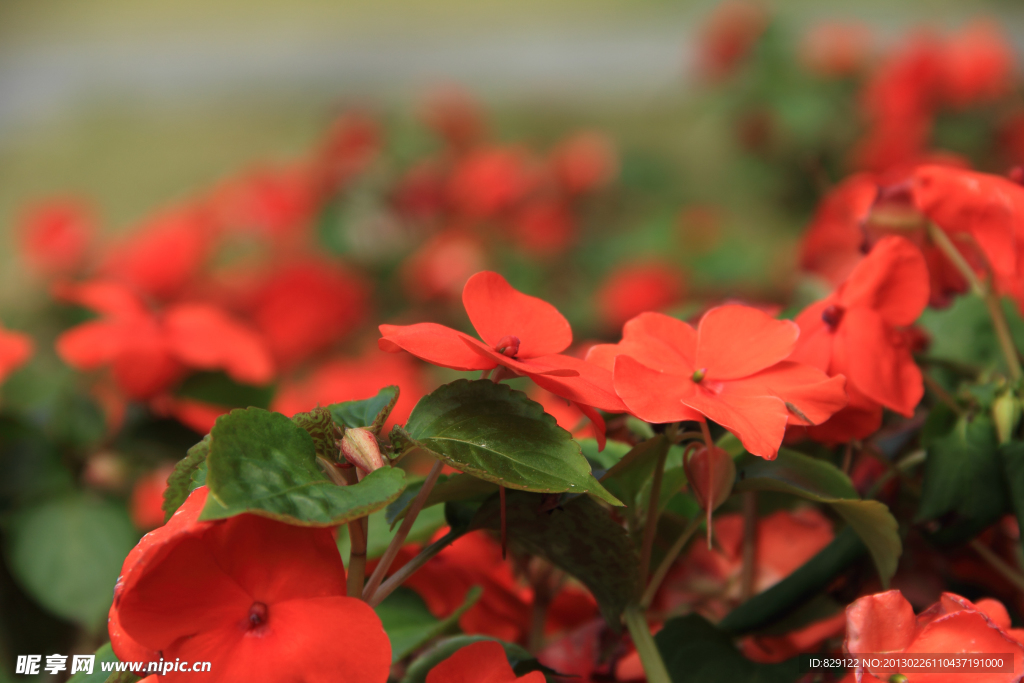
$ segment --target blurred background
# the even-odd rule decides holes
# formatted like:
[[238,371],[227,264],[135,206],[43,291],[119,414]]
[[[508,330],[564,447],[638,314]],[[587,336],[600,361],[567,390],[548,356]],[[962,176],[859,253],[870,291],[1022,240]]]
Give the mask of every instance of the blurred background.
[[[401,384],[400,420],[423,393],[457,375],[376,350],[377,324],[435,321],[471,332],[458,296],[467,277],[481,268],[498,270],[519,289],[554,302],[573,324],[577,355],[593,340],[617,340],[622,322],[647,309],[689,316],[713,302],[738,298],[776,313],[796,310],[842,278],[845,265],[801,258],[801,237],[812,221],[820,237],[849,213],[847,204],[819,204],[852,172],[884,174],[935,155],[999,174],[1024,162],[1024,111],[1019,64],[1024,42],[1024,5],[1014,1],[903,0],[732,2],[645,0],[398,1],[234,0],[145,3],[124,0],[4,0],[0,5],[0,576],[0,682],[6,681],[15,653],[90,652],[106,641],[105,616],[121,561],[143,532],[162,523],[161,496],[168,469],[231,407],[257,405],[291,414],[331,402],[369,397],[385,384]],[[202,358],[168,346],[164,322],[184,305],[204,305],[213,322],[188,340],[213,353]],[[240,365],[229,339],[246,341],[270,370]],[[567,429],[577,428],[581,415],[534,392]],[[79,334],[90,322],[109,320],[102,341]],[[115,283],[117,294],[89,288],[99,280]],[[857,229],[847,251],[859,259]],[[435,514],[422,539],[444,522]]]

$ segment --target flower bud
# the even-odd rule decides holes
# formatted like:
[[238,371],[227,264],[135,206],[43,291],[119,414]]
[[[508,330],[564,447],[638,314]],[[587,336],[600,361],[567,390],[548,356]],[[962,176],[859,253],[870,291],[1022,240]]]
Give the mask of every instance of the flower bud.
[[691,489],[702,509],[706,511],[708,532],[710,541],[711,515],[730,495],[735,482],[736,474],[735,464],[731,456],[722,448],[701,446],[695,450],[687,449],[684,459],[684,470]]
[[1022,413],[1021,400],[1011,391],[1007,391],[1000,396],[996,398],[992,405],[992,413],[1000,445],[1005,444],[1011,440]]
[[339,444],[342,454],[346,461],[354,465],[366,474],[384,466],[385,462],[376,438],[371,431],[361,428],[350,428],[345,430],[344,435]]

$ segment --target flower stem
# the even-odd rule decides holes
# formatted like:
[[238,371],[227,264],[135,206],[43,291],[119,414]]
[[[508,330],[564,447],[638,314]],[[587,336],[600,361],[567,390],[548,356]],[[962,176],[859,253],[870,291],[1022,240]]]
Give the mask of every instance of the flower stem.
[[423,549],[407,563],[397,570],[393,575],[383,582],[371,597],[367,601],[371,607],[376,607],[389,595],[428,561],[438,554],[454,541],[461,535],[450,531],[449,533]]
[[368,533],[368,517],[363,517],[348,523],[350,539],[350,553],[347,577],[347,595],[351,597],[362,598],[367,557]]
[[974,293],[983,299],[988,309],[1001,350],[1006,362],[1011,379],[1018,382],[1024,374],[1010,331],[997,294],[991,286],[991,282],[986,283],[982,281],[945,232],[932,222],[929,222],[927,227],[929,236],[933,242],[953,264],[969,284]]
[[665,556],[647,585],[640,602],[640,606],[645,610],[649,607],[661,585],[675,561],[693,535],[700,528],[701,516],[695,516],[689,523]]
[[970,541],[969,545],[984,561],[1015,586],[1019,591],[1024,591],[1024,575],[1007,563],[991,549],[976,538]]
[[655,465],[649,498],[647,513],[644,528],[639,569],[639,579],[641,588],[646,582],[649,572],[651,556],[653,549],[653,545],[656,534],[659,514],[659,503],[663,474],[669,447],[666,443]]
[[640,607],[636,604],[627,606],[624,615],[626,625],[641,661],[648,683],[671,683],[671,679]]
[[443,466],[442,461],[438,460],[434,464],[422,486],[419,492],[412,502],[408,511],[398,531],[389,544],[385,552],[370,578],[363,592],[363,599],[369,602],[376,598],[375,593],[380,586],[387,572],[401,548],[436,482]]

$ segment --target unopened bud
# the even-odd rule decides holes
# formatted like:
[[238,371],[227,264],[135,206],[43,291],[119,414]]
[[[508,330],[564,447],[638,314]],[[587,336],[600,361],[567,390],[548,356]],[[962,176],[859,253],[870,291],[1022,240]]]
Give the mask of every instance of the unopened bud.
[[497,352],[503,355],[514,359],[518,354],[521,342],[517,336],[507,335],[500,340],[496,346]]
[[1021,417],[1022,412],[1021,401],[1012,391],[1007,391],[996,398],[992,405],[992,413],[1000,445],[1008,443],[1011,439]]
[[365,473],[371,472],[384,466],[384,460],[377,440],[373,433],[366,429],[360,428],[350,428],[345,430],[344,435],[339,444],[343,458]]
[[690,487],[700,506],[706,513],[709,543],[711,530],[711,515],[731,494],[736,478],[736,468],[732,457],[722,448],[701,446],[695,450],[687,450],[684,460],[684,468]]

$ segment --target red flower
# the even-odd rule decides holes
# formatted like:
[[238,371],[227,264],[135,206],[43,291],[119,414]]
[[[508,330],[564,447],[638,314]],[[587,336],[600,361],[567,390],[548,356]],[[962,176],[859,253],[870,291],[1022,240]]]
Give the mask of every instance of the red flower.
[[[914,245],[901,237],[889,236],[879,241],[864,260],[859,263],[846,281],[831,295],[805,309],[795,320],[800,327],[800,338],[791,359],[809,364],[833,376],[845,375],[851,405],[836,415],[839,420],[845,411],[881,417],[877,410],[871,410],[872,402],[908,416],[912,415],[923,394],[922,374],[913,359],[908,338],[903,329],[915,321],[927,305],[929,298],[928,270],[924,257]],[[854,438],[866,436],[858,432]]]
[[369,286],[362,277],[338,265],[314,259],[305,259],[278,267],[265,276],[262,282],[255,286],[241,305],[264,336],[278,364],[284,367],[290,367],[338,342],[364,320],[368,312]]
[[280,240],[287,237],[302,236],[310,223],[316,210],[313,181],[310,170],[306,164],[296,164],[278,168],[270,167],[253,169],[224,183],[215,191],[212,202],[220,223],[230,228]]
[[503,647],[495,641],[481,641],[464,647],[432,669],[427,676],[425,683],[543,683],[545,679],[543,672],[536,671],[517,678],[507,659]]
[[58,288],[59,297],[100,313],[103,317],[82,324],[63,333],[56,341],[58,354],[68,364],[79,370],[92,370],[109,365],[119,386],[128,396],[138,399],[149,398],[166,390],[180,378],[186,368],[205,370],[223,370],[238,382],[257,385],[266,383],[273,377],[273,364],[265,345],[257,334],[216,307],[205,304],[179,304],[169,307],[159,315],[151,312],[126,288],[110,283],[95,282],[82,285]]
[[698,68],[701,75],[710,80],[720,80],[734,73],[738,66],[750,53],[767,26],[768,18],[764,9],[760,4],[744,0],[728,0],[718,6],[698,37]]
[[6,330],[0,327],[0,384],[4,381],[8,375],[26,362],[33,355],[33,343],[30,337],[21,333]]
[[831,78],[845,77],[854,74],[864,66],[868,58],[871,41],[870,29],[866,25],[855,23],[848,24],[834,23],[816,25],[805,35],[801,49],[801,61],[809,70],[822,77]]
[[576,231],[576,221],[568,206],[560,200],[538,199],[527,203],[513,218],[511,232],[518,246],[527,252],[538,256],[555,255],[565,251],[573,241]]
[[560,187],[570,194],[577,194],[595,190],[611,183],[618,171],[618,162],[613,144],[606,136],[598,132],[579,132],[561,142],[552,153],[550,162]]
[[402,284],[407,295],[414,301],[428,301],[436,299],[454,299],[461,293],[470,277],[486,265],[487,257],[485,247],[479,237],[467,231],[456,228],[452,228],[437,234],[417,250],[403,265],[401,271]]
[[943,53],[943,71],[941,80],[936,84],[941,90],[943,99],[951,105],[960,108],[996,99],[1008,93],[1013,87],[1014,51],[997,25],[990,21],[982,20],[971,24],[947,41]]
[[518,204],[534,188],[536,181],[535,172],[531,167],[531,161],[524,150],[495,147],[472,152],[461,160],[450,177],[448,191],[453,206],[463,215],[472,219],[494,218]]
[[678,270],[657,262],[647,262],[623,265],[612,272],[596,294],[600,316],[609,327],[618,328],[630,319],[646,311],[660,311],[678,303],[682,300],[685,289],[684,281]]
[[92,239],[96,231],[94,218],[88,207],[75,200],[70,199],[49,202],[28,210],[21,221],[20,229],[21,247],[26,259],[32,267],[46,275],[70,274],[78,270],[84,265]]
[[175,298],[198,273],[211,248],[211,237],[214,227],[211,214],[205,209],[193,206],[184,206],[165,211],[151,218],[142,228],[111,249],[100,269],[100,275],[129,286],[142,294],[165,300]]
[[[1004,607],[995,600],[984,600],[974,604],[955,594],[944,592],[938,602],[915,618],[912,606],[897,589],[860,598],[847,607],[847,633],[844,648],[849,654],[886,653],[1012,654],[1013,664],[1012,671],[1003,673],[972,673],[969,680],[980,683],[1018,682],[1024,661],[1024,650],[1020,643],[1020,631],[1009,633],[1010,620]],[[905,673],[907,683],[931,681],[946,683],[961,680],[965,674]],[[866,671],[856,677],[859,682],[880,680]],[[889,680],[889,672],[879,675],[881,680]]]
[[375,349],[358,357],[332,359],[314,369],[308,377],[300,381],[291,381],[283,384],[274,398],[272,410],[288,415],[311,410],[318,405],[325,406],[337,402],[366,399],[375,395],[383,386],[396,385],[400,388],[399,400],[391,414],[388,424],[404,423],[418,400],[427,392],[421,366],[418,362],[408,357],[385,355]]
[[820,202],[810,225],[803,239],[800,257],[800,268],[820,276],[833,285],[837,285],[846,279],[863,256],[861,248],[865,241],[862,224],[869,214],[878,192],[877,182],[872,174],[862,173],[850,176],[834,187]]
[[146,474],[136,481],[134,486],[129,504],[129,511],[132,522],[139,530],[148,531],[156,528],[164,524],[165,514],[162,508],[163,502],[163,494],[167,486],[167,479],[174,470],[174,465],[164,465]]
[[620,344],[593,346],[587,358],[606,368],[613,368],[615,389],[631,413],[649,422],[662,423],[709,418],[736,434],[750,453],[773,460],[782,441],[787,424],[820,424],[846,404],[843,377],[828,378],[821,370],[786,360],[794,348],[800,330],[794,322],[776,320],[756,309],[738,305],[726,305],[711,309],[702,317],[697,331],[684,322],[659,313],[644,313],[626,323]]
[[381,134],[380,127],[374,119],[362,112],[350,112],[339,117],[333,124],[312,161],[313,174],[316,179],[318,193],[330,195],[345,187],[352,179],[366,168],[377,156],[381,147]]
[[[194,491],[166,525],[146,536],[126,558],[108,620],[113,650],[121,661],[162,659],[211,662],[211,672],[206,675],[211,683],[245,683],[262,680],[320,683],[386,683],[391,662],[391,646],[374,611],[361,600],[345,597],[345,573],[332,530],[291,526],[248,513],[217,522],[197,521],[208,494],[204,486]],[[191,680],[192,673],[170,672],[161,679],[170,682]]]
[[622,412],[625,408],[612,389],[611,373],[597,365],[561,353],[572,343],[572,333],[568,322],[551,304],[516,291],[498,273],[483,271],[470,278],[463,291],[463,302],[470,319],[483,342],[461,332],[433,323],[423,323],[405,326],[381,325],[380,349],[394,353],[404,350],[435,365],[466,371],[476,370],[489,371],[500,367],[514,374],[526,376],[545,389],[576,404],[594,423],[603,443],[603,421],[595,409]]

